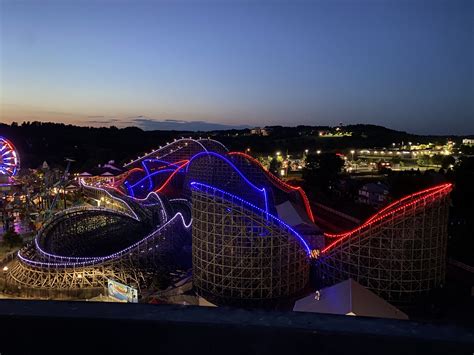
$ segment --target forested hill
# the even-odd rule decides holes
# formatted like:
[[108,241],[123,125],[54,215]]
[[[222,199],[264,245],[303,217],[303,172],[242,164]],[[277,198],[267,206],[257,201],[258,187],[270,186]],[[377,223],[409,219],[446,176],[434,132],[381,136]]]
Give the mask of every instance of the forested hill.
[[[444,143],[448,137],[439,137],[419,136],[372,125],[355,125],[342,127],[345,131],[352,132],[352,136],[333,138],[322,138],[317,135],[320,130],[329,130],[331,127],[317,126],[308,126],[286,127],[278,126],[270,127],[271,135],[263,137],[250,134],[250,129],[225,131],[203,132],[159,131],[147,131],[134,127],[119,129],[115,127],[105,128],[94,128],[52,123],[28,122],[19,125],[14,123],[12,125],[0,124],[0,135],[6,137],[12,141],[20,153],[22,166],[26,168],[40,166],[44,160],[52,166],[64,166],[64,158],[71,158],[77,161],[73,164],[73,171],[79,171],[113,160],[120,164],[182,136],[189,137],[211,137],[219,140],[233,150],[243,150],[249,147],[256,153],[273,153],[278,150],[290,153],[300,153],[306,149],[343,150],[349,148],[376,147],[388,146],[393,142],[409,141],[418,142],[438,141]],[[449,137],[456,140],[461,140],[457,137]]]

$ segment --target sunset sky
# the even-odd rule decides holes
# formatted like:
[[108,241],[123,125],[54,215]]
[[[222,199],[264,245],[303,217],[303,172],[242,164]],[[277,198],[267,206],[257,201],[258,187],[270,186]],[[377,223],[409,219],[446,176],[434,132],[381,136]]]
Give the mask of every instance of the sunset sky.
[[179,129],[183,124],[201,129],[223,128],[230,126],[298,125],[334,125],[340,123],[373,123],[416,133],[445,134],[474,134],[474,2],[469,0],[413,0],[243,1],[224,0],[220,1],[124,1],[102,0],[32,1],[0,0],[0,121],[5,123],[37,120],[100,126],[117,126],[136,125],[146,129]]

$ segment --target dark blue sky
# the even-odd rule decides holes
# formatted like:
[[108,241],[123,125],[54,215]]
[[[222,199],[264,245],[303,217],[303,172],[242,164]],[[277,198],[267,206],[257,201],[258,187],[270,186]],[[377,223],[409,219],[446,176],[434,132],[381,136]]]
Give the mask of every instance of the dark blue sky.
[[445,0],[301,1],[124,1],[31,1],[1,0],[1,120],[7,122],[15,120],[43,120],[99,125],[124,125],[132,123],[146,128],[161,127],[152,122],[168,120],[201,121],[226,125],[314,124],[371,123],[418,133],[474,134],[474,1]]

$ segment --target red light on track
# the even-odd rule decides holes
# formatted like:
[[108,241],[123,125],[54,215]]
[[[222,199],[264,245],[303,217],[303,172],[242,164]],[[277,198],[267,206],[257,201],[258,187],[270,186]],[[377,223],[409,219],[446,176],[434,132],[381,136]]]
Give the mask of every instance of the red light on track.
[[239,152],[229,152],[228,155],[236,155],[241,156],[259,166],[265,173],[269,177],[276,183],[285,188],[291,190],[299,192],[304,202],[306,211],[309,218],[314,224],[314,217],[307,196],[302,188],[290,185],[281,180],[272,174],[256,159],[249,155],[245,153]]
[[168,178],[162,185],[162,186],[155,190],[155,192],[161,192],[168,184],[177,173],[189,163],[188,159],[187,161],[186,159],[185,163],[184,163],[177,168]]
[[[452,188],[452,183],[446,183],[417,192],[404,197],[394,202],[375,214],[359,227],[347,232],[339,234],[325,234],[325,236],[332,238],[336,238],[336,240],[323,249],[321,252],[326,253],[342,242],[351,236],[372,225],[394,215],[398,212],[419,202],[427,199],[437,194],[448,193]],[[415,198],[417,199],[404,203],[406,201]]]

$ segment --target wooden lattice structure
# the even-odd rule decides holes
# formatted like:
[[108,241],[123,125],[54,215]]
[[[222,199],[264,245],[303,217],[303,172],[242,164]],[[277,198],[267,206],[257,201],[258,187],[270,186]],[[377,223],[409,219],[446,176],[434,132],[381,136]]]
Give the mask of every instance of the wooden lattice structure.
[[142,289],[154,282],[156,276],[161,273],[165,274],[173,269],[168,270],[172,265],[172,256],[186,244],[190,243],[190,228],[189,212],[184,213],[173,210],[167,211],[173,216],[161,220],[159,225],[150,229],[150,223],[132,218],[129,214],[104,208],[82,207],[67,210],[58,214],[40,231],[35,240],[20,250],[16,259],[8,265],[8,270],[3,273],[1,281],[9,292],[46,297],[91,297],[104,291],[108,278]]
[[326,235],[330,242],[321,252],[318,261],[323,282],[329,285],[351,278],[373,291],[388,301],[396,303],[407,303],[444,283],[445,274],[448,216],[448,197],[452,188],[451,184],[444,184],[408,196],[388,206],[353,231],[336,235]]
[[270,216],[263,210],[254,207],[240,198],[206,185],[193,182],[192,195],[193,234],[192,239],[193,271],[193,283],[198,293],[213,302],[220,304],[242,306],[258,305],[262,306],[271,304],[275,301],[287,298],[300,292],[307,284],[309,277],[309,254],[293,230],[278,219]]

